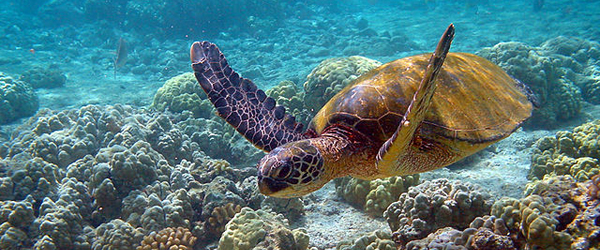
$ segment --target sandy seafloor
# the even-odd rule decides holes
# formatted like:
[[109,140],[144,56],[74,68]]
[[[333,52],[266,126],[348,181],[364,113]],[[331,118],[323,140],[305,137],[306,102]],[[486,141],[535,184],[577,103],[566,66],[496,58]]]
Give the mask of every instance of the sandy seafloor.
[[[328,12],[319,16],[319,8],[314,6],[316,14],[301,18],[290,17],[269,37],[254,37],[225,30],[215,37],[191,36],[153,41],[151,35],[129,34],[134,51],[134,58],[149,57],[145,61],[156,61],[159,66],[134,75],[130,69],[136,66],[137,60],[131,60],[114,78],[112,64],[114,42],[98,46],[87,45],[85,39],[93,35],[82,32],[74,37],[65,35],[91,27],[58,27],[50,29],[38,27],[34,23],[20,29],[20,34],[13,35],[10,41],[5,38],[0,46],[0,71],[16,77],[34,65],[58,64],[69,78],[63,88],[36,90],[40,100],[40,109],[47,108],[57,110],[77,108],[87,104],[107,105],[120,103],[141,107],[149,105],[155,92],[168,78],[191,71],[188,60],[189,45],[195,40],[210,39],[220,45],[233,68],[245,76],[253,78],[259,86],[266,89],[283,80],[291,80],[301,86],[309,72],[323,59],[346,55],[344,45],[355,46],[357,54],[384,62],[414,54],[431,51],[444,28],[451,22],[456,25],[456,35],[452,51],[474,52],[503,41],[517,41],[536,46],[548,39],[562,35],[600,41],[600,1],[547,1],[543,12],[532,12],[529,1],[511,1],[481,6],[476,12],[470,9],[457,8],[455,4],[442,4],[434,10],[411,7],[408,3],[397,6],[378,4],[343,8],[337,13]],[[441,177],[464,180],[479,184],[495,196],[508,196],[519,197],[527,180],[531,145],[539,138],[553,134],[558,130],[568,130],[594,118],[600,118],[600,107],[586,103],[579,119],[567,122],[552,130],[519,130],[506,139],[452,167],[421,174],[422,181]],[[305,217],[292,225],[307,228],[311,239],[311,245],[321,249],[335,248],[338,241],[355,237],[365,232],[388,228],[384,219],[375,219],[346,203],[336,195],[333,182],[305,198]],[[367,20],[370,28],[379,33],[387,31],[402,33],[413,47],[381,54],[368,44],[369,39],[352,27],[360,19]],[[0,142],[7,139],[12,130],[26,119],[22,119],[0,128]],[[38,41],[41,36],[52,36],[61,41],[47,44]],[[314,41],[320,39],[336,42],[318,45]],[[13,17],[3,16],[3,25],[11,22]],[[128,31],[116,30],[117,35]],[[35,46],[35,54],[28,51]],[[343,41],[358,41],[352,44]]]

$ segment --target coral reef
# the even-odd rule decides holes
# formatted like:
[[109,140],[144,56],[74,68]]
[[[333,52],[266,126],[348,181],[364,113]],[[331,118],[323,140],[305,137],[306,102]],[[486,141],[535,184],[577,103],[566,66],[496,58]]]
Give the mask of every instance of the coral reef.
[[548,249],[578,249],[582,247],[592,249],[600,247],[598,239],[599,226],[594,223],[600,208],[600,202],[593,200],[589,202],[590,198],[587,192],[590,181],[586,184],[577,182],[570,176],[546,176],[543,180],[530,183],[525,193],[526,197],[519,200],[512,198],[504,198],[498,201],[493,205],[491,214],[504,220],[512,235],[517,236],[515,242],[523,242],[527,249],[539,248]]
[[380,217],[385,210],[392,202],[397,201],[399,196],[403,193],[407,191],[409,187],[417,185],[419,182],[419,174],[400,177],[401,176],[378,179],[371,181],[362,180],[349,177],[339,178],[334,180],[337,194],[350,203],[357,206],[364,208],[366,212],[374,216]]
[[19,80],[27,83],[35,89],[38,88],[55,88],[64,86],[67,79],[65,75],[59,68],[57,64],[52,64],[45,68],[37,66],[30,69],[25,72],[20,76]]
[[337,93],[346,86],[361,75],[381,65],[380,62],[360,56],[350,56],[352,57],[326,59],[319,64],[307,77],[304,87],[305,94],[304,99],[305,104],[310,111],[315,113],[320,110],[323,105]]
[[308,249],[309,238],[304,229],[300,229],[290,230],[288,221],[282,215],[262,210],[255,210],[245,207],[227,224],[226,229],[219,241],[219,249],[223,250],[228,249],[250,250],[256,247],[263,248],[270,246],[276,246],[281,249],[288,249],[295,250]]
[[593,176],[591,179],[592,182],[588,190],[589,195],[593,198],[598,199],[600,200],[600,174]]
[[558,131],[554,137],[545,137],[538,140],[533,146],[530,170],[528,176],[529,179],[543,179],[545,175],[553,174],[558,175],[570,175],[580,181],[588,180],[592,176],[600,173],[600,119],[575,127],[572,132],[564,131]]
[[596,62],[600,59],[600,44],[578,38],[560,36],[546,41],[538,47],[533,47],[519,42],[505,42],[497,44],[493,47],[480,50],[478,54],[496,63],[504,69],[511,75],[531,87],[540,102],[541,108],[535,111],[531,119],[527,122],[528,126],[541,127],[551,127],[578,116],[581,109],[581,103],[584,99],[593,103],[599,103],[598,95],[600,88],[600,72]]
[[9,123],[23,117],[26,117],[34,114],[37,110],[39,106],[38,97],[32,89],[31,86],[21,81],[17,80],[5,75],[0,71],[0,125]]
[[187,117],[174,125],[186,136],[189,137],[189,142],[198,146],[208,156],[215,159],[224,159],[236,165],[253,165],[265,154],[251,144],[222,119],[218,117],[214,117],[210,119]]
[[575,37],[570,37],[560,36],[546,41],[540,45],[540,49],[546,54],[553,58],[553,60],[559,64],[565,76],[580,88],[583,98],[591,103],[600,104],[600,77],[600,68],[597,66],[600,59],[600,43]]
[[[51,246],[55,249],[90,249],[90,242],[86,237],[85,223],[92,211],[91,200],[87,187],[82,183],[73,178],[66,178],[60,185],[58,198],[55,201],[47,197],[43,200],[39,208],[39,215],[34,221],[32,225],[40,238],[46,238],[45,245]],[[36,246],[43,242],[38,241]]]
[[192,249],[197,239],[187,228],[179,227],[175,228],[169,227],[157,232],[153,232],[149,235],[144,237],[143,242],[142,240],[141,245],[136,248],[138,250],[151,250],[155,249],[184,250]]
[[225,230],[226,225],[237,213],[241,211],[242,207],[238,204],[230,203],[225,204],[227,205],[215,207],[207,221],[208,222],[207,227],[208,231],[216,235],[221,235]]
[[32,233],[31,225],[35,219],[32,202],[33,200],[30,196],[26,199],[21,201],[0,201],[0,249],[20,249],[20,247],[30,247],[32,243],[28,234]]
[[362,236],[355,240],[351,241],[345,241],[341,242],[337,245],[336,250],[356,250],[360,249],[379,250],[396,250],[397,248],[395,242],[391,240],[391,234],[388,232],[379,230]]
[[287,112],[295,117],[297,121],[301,122],[307,126],[312,118],[312,114],[307,108],[304,101],[304,97],[305,93],[294,83],[290,81],[282,81],[276,86],[266,91],[267,96],[271,97],[275,100],[277,104],[286,107]]
[[167,80],[162,87],[158,89],[154,97],[153,102],[151,107],[161,111],[168,111],[181,113],[186,110],[192,112],[193,116],[196,117],[208,118],[215,112],[212,103],[207,99],[206,95],[200,86],[192,73],[184,73]]
[[143,234],[139,228],[135,228],[128,223],[120,219],[116,219],[106,223],[105,223],[96,228],[95,233],[96,237],[91,247],[96,250],[131,249],[135,246],[139,244],[143,236]]
[[396,243],[403,245],[412,240],[422,238],[440,228],[452,226],[458,229],[465,229],[473,219],[478,216],[482,216],[489,213],[492,203],[491,197],[486,193],[482,191],[480,187],[470,183],[464,183],[458,180],[452,181],[445,179],[436,179],[431,181],[427,181],[415,187],[410,187],[407,193],[401,194],[398,200],[390,205],[384,213],[384,216],[393,232],[393,238]]
[[[44,110],[19,128],[22,133],[13,133],[11,140],[0,145],[0,196],[3,200],[0,205],[0,230],[5,236],[0,243],[8,249],[20,246],[48,249],[121,249],[134,247],[142,240],[142,236],[168,228],[186,227],[203,246],[218,240],[225,224],[234,215],[222,212],[231,210],[224,206],[230,202],[235,210],[247,205],[246,200],[252,199],[239,189],[236,182],[256,173],[254,168],[240,170],[232,166],[228,161],[208,157],[188,133],[186,124],[196,124],[201,118],[193,118],[190,112],[175,114],[152,113],[125,106],[117,105],[107,107],[91,106],[57,112]],[[275,202],[269,203],[273,209],[299,214],[302,209],[302,202],[294,201],[284,205]],[[195,132],[207,129],[202,127],[194,127]]]
[[535,93],[541,107],[535,111],[531,118],[526,122],[526,126],[539,127],[543,127],[554,126],[562,121],[578,116],[581,109],[581,94],[579,88],[575,86],[572,80],[564,77],[564,72],[557,61],[543,52],[543,50],[537,47],[533,47],[517,42],[504,42],[496,45],[490,48],[484,48],[478,52],[479,55],[488,59],[502,67],[510,75],[521,81],[531,88],[534,93]]

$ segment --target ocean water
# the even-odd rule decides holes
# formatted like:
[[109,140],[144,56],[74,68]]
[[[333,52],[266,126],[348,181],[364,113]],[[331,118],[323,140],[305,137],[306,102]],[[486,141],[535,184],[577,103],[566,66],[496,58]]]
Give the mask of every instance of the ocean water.
[[[600,0],[514,1],[429,0],[425,1],[357,0],[340,1],[208,0],[83,0],[1,0],[0,4],[0,249],[158,249],[159,244],[188,249],[600,249],[600,121]],[[432,52],[446,27],[452,23],[457,30],[450,51],[471,53],[488,59],[536,94],[537,106],[528,120],[505,131],[508,137],[450,166],[420,174],[367,181],[345,177],[332,181],[316,191],[296,198],[274,198],[259,193],[257,164],[265,154],[219,117],[192,72],[189,49],[195,41],[208,41],[217,45],[232,69],[264,91],[306,126],[323,104],[358,76],[396,59]],[[501,112],[475,106],[467,100],[456,100],[457,110],[464,110],[468,119],[487,120]],[[501,111],[512,113],[507,102]]]

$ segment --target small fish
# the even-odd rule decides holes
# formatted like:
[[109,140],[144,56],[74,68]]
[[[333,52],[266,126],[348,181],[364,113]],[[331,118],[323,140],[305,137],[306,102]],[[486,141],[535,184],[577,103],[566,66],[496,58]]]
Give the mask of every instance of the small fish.
[[128,47],[126,41],[121,37],[119,40],[116,52],[116,55],[114,59],[114,76],[116,79],[116,73],[118,68],[122,67],[125,63],[127,59],[128,53]]

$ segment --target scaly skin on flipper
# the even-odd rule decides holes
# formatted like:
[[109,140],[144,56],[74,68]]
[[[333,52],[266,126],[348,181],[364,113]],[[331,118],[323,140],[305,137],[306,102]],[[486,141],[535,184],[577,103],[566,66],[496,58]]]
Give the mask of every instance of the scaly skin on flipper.
[[430,59],[423,78],[405,114],[396,131],[380,148],[376,158],[377,160],[376,164],[379,171],[384,175],[398,172],[396,169],[399,164],[398,159],[408,152],[408,149],[415,138],[415,133],[425,117],[426,111],[430,107],[432,98],[436,88],[436,78],[440,70],[449,51],[455,32],[453,24],[450,24],[442,36],[435,51],[432,55]]
[[191,48],[190,55],[195,76],[215,107],[219,116],[224,119],[246,138],[257,147],[268,152],[277,147],[289,142],[307,138],[302,133],[303,124],[295,122],[294,117],[285,113],[285,108],[281,106],[276,106],[275,100],[269,97],[251,81],[241,77],[229,67],[227,61],[217,46],[209,42],[194,42]]

